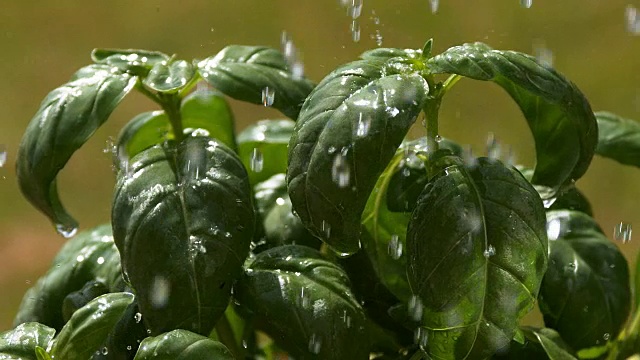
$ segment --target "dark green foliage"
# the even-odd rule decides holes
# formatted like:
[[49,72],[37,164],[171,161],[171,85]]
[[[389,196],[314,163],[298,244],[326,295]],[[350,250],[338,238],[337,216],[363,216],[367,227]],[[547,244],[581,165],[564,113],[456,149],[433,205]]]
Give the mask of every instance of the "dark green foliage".
[[[160,107],[132,118],[122,129],[111,151],[117,176],[110,223],[76,235],[63,246],[49,271],[26,293],[15,320],[17,327],[0,335],[0,358],[48,360],[67,359],[119,360],[168,359],[375,359],[379,360],[462,359],[626,359],[640,350],[640,297],[636,294],[635,313],[630,318],[631,294],[628,263],[593,220],[591,203],[575,186],[596,153],[624,164],[640,166],[640,124],[607,112],[594,113],[578,88],[549,66],[519,52],[495,50],[481,43],[459,45],[434,56],[432,39],[421,50],[380,48],[364,52],[358,59],[332,70],[317,86],[303,77],[289,55],[267,47],[231,45],[205,60],[189,61],[158,52],[142,50],[95,49],[92,64],[79,69],[67,83],[48,94],[26,131],[17,156],[18,183],[26,198],[54,222],[59,233],[71,238],[78,226],[57,198],[56,176],[76,150],[103,124],[126,94],[135,89]],[[507,91],[525,116],[535,142],[536,166],[534,170],[504,164],[493,157],[474,159],[455,142],[438,135],[438,116],[442,100],[462,77],[494,82]],[[277,109],[291,119],[260,120],[236,135],[234,116],[224,96]],[[519,322],[538,302],[547,328],[526,327]],[[407,134],[422,113],[426,136],[408,141]]]

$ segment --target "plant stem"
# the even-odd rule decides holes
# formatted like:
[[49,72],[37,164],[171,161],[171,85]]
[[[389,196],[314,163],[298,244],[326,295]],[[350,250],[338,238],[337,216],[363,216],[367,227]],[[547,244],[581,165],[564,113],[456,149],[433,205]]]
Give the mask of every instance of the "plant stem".
[[175,140],[179,142],[184,138],[181,115],[180,111],[181,97],[176,94],[158,94],[159,99],[160,98],[161,102],[160,104],[168,117],[170,122]]
[[230,350],[236,359],[242,359],[244,358],[240,348],[236,342],[234,333],[230,323],[226,315],[224,314],[218,321],[215,327],[219,340]]
[[629,356],[629,351],[635,352],[636,343],[638,342],[640,330],[640,311],[636,310],[635,314],[630,323],[627,327],[622,330],[607,357],[608,360],[612,360],[620,358],[620,355]]
[[438,90],[434,97],[427,99],[427,100],[423,109],[426,118],[427,144],[427,151],[430,153],[434,152],[438,150],[438,115],[441,101],[442,97]]

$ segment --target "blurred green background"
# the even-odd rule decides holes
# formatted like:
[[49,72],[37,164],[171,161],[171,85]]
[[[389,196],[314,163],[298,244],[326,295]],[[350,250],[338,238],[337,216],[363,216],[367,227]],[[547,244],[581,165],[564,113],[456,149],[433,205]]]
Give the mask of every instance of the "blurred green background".
[[[307,76],[317,82],[337,65],[352,60],[363,51],[376,46],[376,33],[381,36],[382,46],[420,48],[428,38],[434,37],[434,53],[464,42],[481,41],[499,49],[512,49],[553,58],[553,65],[575,83],[588,97],[594,110],[610,110],[627,117],[640,119],[640,37],[629,31],[625,15],[632,3],[619,0],[578,0],[550,1],[534,0],[530,8],[523,7],[519,0],[484,0],[473,5],[467,0],[442,0],[435,15],[428,0],[365,0],[358,22],[361,27],[360,41],[354,43],[346,8],[337,0],[309,1],[280,0],[188,1],[80,1],[64,0],[41,2],[4,0],[0,5],[0,115],[0,145],[6,145],[8,161],[0,172],[0,331],[9,327],[24,292],[47,270],[54,255],[64,242],[45,217],[32,208],[20,195],[15,176],[15,157],[22,133],[44,97],[49,91],[67,81],[74,71],[90,62],[89,54],[94,47],[140,48],[159,50],[187,59],[209,57],[228,44],[265,45],[279,48],[282,31],[288,33],[302,56]],[[531,135],[515,104],[497,86],[465,79],[444,101],[440,123],[442,135],[472,146],[476,154],[484,154],[487,136],[491,131],[504,146],[511,145],[518,162],[533,165],[534,151]],[[102,152],[109,137],[115,136],[128,119],[155,106],[140,95],[134,94],[125,99],[112,117],[74,157],[60,175],[58,183],[62,201],[81,224],[81,231],[109,220],[111,195],[114,183],[109,154]],[[640,169],[624,167],[611,161],[596,158],[587,174],[577,183],[592,202],[597,219],[606,233],[613,239],[613,227],[621,221],[640,225]],[[281,116],[272,109],[232,101],[239,129],[262,118]],[[618,243],[629,260],[635,260],[640,238],[627,243]]]

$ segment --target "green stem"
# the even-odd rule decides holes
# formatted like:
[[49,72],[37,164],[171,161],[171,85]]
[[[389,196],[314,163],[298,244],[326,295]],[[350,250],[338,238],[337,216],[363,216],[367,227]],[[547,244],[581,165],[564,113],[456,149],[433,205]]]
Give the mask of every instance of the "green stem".
[[184,137],[182,123],[182,119],[180,111],[181,97],[175,94],[159,94],[159,98],[162,100],[160,104],[168,117],[173,130],[174,139],[179,143]]
[[241,349],[236,342],[234,333],[230,323],[226,315],[224,314],[218,321],[215,327],[219,340],[230,350],[236,359],[243,359],[243,354],[241,353]]
[[427,100],[425,105],[423,109],[426,118],[427,144],[427,151],[431,153],[438,150],[438,116],[441,100],[442,98],[439,90],[434,97]]
[[633,318],[630,324],[619,334],[617,339],[612,349],[609,353],[607,357],[608,360],[613,360],[619,358],[621,354],[625,356],[629,356],[629,351],[634,352],[639,338],[640,338],[640,311],[636,310]]

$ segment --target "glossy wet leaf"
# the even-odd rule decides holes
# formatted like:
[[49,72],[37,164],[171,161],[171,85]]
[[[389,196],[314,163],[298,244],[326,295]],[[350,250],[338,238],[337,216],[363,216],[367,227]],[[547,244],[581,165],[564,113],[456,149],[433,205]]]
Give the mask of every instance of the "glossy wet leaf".
[[393,212],[389,210],[387,200],[389,184],[405,156],[403,150],[399,150],[378,180],[362,214],[362,227],[367,230],[367,235],[362,235],[362,244],[380,281],[399,299],[404,302],[408,301],[412,294],[406,275],[407,265],[407,255],[402,253],[406,251],[406,232],[410,217],[410,213],[400,212]]
[[429,161],[430,182],[425,188],[412,215],[407,234],[408,262],[408,277],[412,289],[423,303],[422,327],[428,333],[427,351],[430,356],[441,359],[469,359],[484,358],[507,346],[515,334],[519,320],[533,308],[547,263],[547,242],[543,205],[536,191],[515,169],[506,167],[498,161],[479,157],[475,168],[466,169],[461,158],[437,152]]
[[585,214],[577,211],[560,210],[547,212],[547,229],[550,247],[549,266],[541,287],[539,302],[546,326],[557,330],[568,345],[575,349],[580,349],[602,345],[606,342],[607,337],[613,339],[617,336],[629,313],[631,298],[628,267],[625,258],[617,248],[604,234],[592,218]]
[[38,346],[37,345],[35,349],[37,360],[52,360],[51,356],[46,352],[46,350],[41,347]]
[[88,359],[94,352],[98,351],[110,332],[126,309],[134,300],[133,294],[123,292],[119,293],[112,293],[103,295],[93,300],[83,307],[74,313],[70,320],[64,326],[56,338],[56,341],[51,351],[52,357],[59,359]]
[[353,253],[359,249],[359,226],[363,210],[379,176],[386,167],[420,112],[429,90],[427,83],[419,73],[411,59],[394,59],[386,61],[373,59],[351,62],[336,69],[323,80],[308,97],[301,112],[289,145],[289,168],[287,174],[288,187],[293,207],[309,230],[340,253]]
[[270,247],[274,246],[294,244],[303,245],[319,249],[321,242],[309,233],[300,220],[292,211],[292,206],[287,191],[285,174],[277,174],[255,186],[254,191],[254,195],[256,202],[256,207],[261,218],[264,227],[266,240]]
[[432,73],[444,73],[457,74],[477,80],[493,81],[505,89],[516,102],[522,111],[532,132],[536,148],[536,167],[532,182],[554,188],[580,178],[588,168],[594,153],[598,138],[598,131],[595,118],[587,100],[575,85],[553,69],[537,61],[534,57],[513,51],[504,51],[494,50],[481,42],[453,47],[430,59],[427,64]]
[[[552,204],[548,208],[548,210],[574,210],[583,212],[589,216],[593,216],[593,212],[591,204],[584,194],[574,185],[570,185],[565,187],[556,193],[555,197],[546,200]],[[533,170],[518,165],[518,169],[529,182],[533,175]]]
[[168,134],[171,130],[169,121],[164,111],[153,111],[141,113],[132,119],[121,129],[116,143],[117,155],[125,156],[127,160],[146,149],[158,144],[161,144],[167,140]]
[[93,355],[92,360],[128,359],[133,359],[141,342],[148,337],[147,331],[142,320],[142,315],[135,300],[127,307],[111,330],[101,348],[101,350],[106,348],[107,352],[101,351]]
[[266,333],[295,358],[314,359],[369,359],[367,326],[364,311],[351,291],[348,277],[340,267],[324,259],[318,251],[304,246],[289,245],[270,249],[257,255],[253,262],[246,268],[245,273],[234,290],[235,299],[244,307],[253,313],[256,326]]
[[255,218],[246,171],[233,151],[221,143],[206,137],[189,137],[178,144],[169,143],[166,148],[156,146],[144,151],[132,158],[129,172],[119,171],[112,211],[114,237],[122,258],[123,270],[135,290],[144,322],[154,335],[177,328],[181,328],[208,335],[228,304],[232,283],[241,272],[241,266],[247,255],[254,228]]
[[255,104],[263,104],[268,100],[263,100],[263,91],[267,88],[275,95],[271,105],[292,119],[296,119],[303,102],[314,86],[312,82],[304,78],[298,78],[293,75],[283,54],[275,49],[264,47],[232,45],[224,48],[216,55],[200,61],[197,65],[200,76],[215,88],[235,99],[249,102]]
[[231,109],[223,94],[218,91],[207,89],[198,89],[184,98],[181,104],[182,123],[185,130],[194,129],[206,130],[208,136],[221,142],[235,151],[237,148],[235,137],[234,122],[234,117]]
[[66,321],[63,316],[63,301],[67,295],[83,288],[87,282],[99,279],[111,292],[122,291],[125,285],[121,274],[120,257],[112,237],[110,225],[102,225],[93,229],[82,232],[66,242],[52,262],[50,270],[42,277],[25,294],[13,324],[19,324],[27,322],[39,322],[55,329],[60,330]]
[[609,112],[596,112],[596,117],[598,125],[598,145],[596,149],[597,154],[617,161],[622,164],[640,167],[640,123],[630,119],[626,119]]
[[123,71],[128,72],[134,75],[142,76],[146,76],[155,64],[169,61],[170,57],[166,54],[157,51],[153,51],[134,49],[94,49],[91,55],[92,60],[97,63],[111,66]]
[[408,49],[386,48],[376,48],[363,52],[359,57],[364,60],[381,60],[385,61],[393,58],[418,59],[421,57],[422,53],[420,50]]
[[155,63],[147,76],[143,81],[143,84],[153,90],[163,93],[174,93],[180,90],[191,81],[195,74],[196,70],[192,64],[183,60],[178,60],[176,61]]
[[20,188],[26,198],[55,224],[67,230],[77,228],[77,223],[64,208],[60,201],[57,190],[56,178],[58,173],[66,164],[75,151],[81,147],[108,118],[114,109],[135,84],[137,78],[121,72],[112,72],[110,67],[95,64],[84,76],[76,79],[50,92],[41,104],[39,109],[27,127],[18,151],[16,172]]
[[525,340],[524,344],[519,344],[513,341],[507,353],[494,357],[494,359],[534,360],[542,359],[557,360],[576,360],[572,350],[567,346],[555,330],[547,328],[540,329],[531,327],[522,327],[521,329],[525,336]]
[[255,185],[270,178],[271,176],[282,173],[286,173],[287,169],[287,160],[288,146],[295,124],[292,120],[280,119],[278,120],[262,120],[244,129],[238,136],[238,153],[248,171],[251,183]]
[[188,360],[192,359],[207,360],[233,360],[234,358],[229,350],[221,343],[208,338],[182,329],[178,329],[153,337],[149,337],[142,342],[134,360]]
[[28,322],[17,326],[14,329],[8,330],[0,334],[0,359],[23,360],[37,360],[36,347],[49,348],[50,344],[54,337],[56,330],[36,322]]
[[109,292],[109,288],[99,281],[91,280],[85,284],[82,288],[67,295],[63,301],[62,308],[63,318],[65,322],[69,320],[73,313],[97,297],[105,294]]

